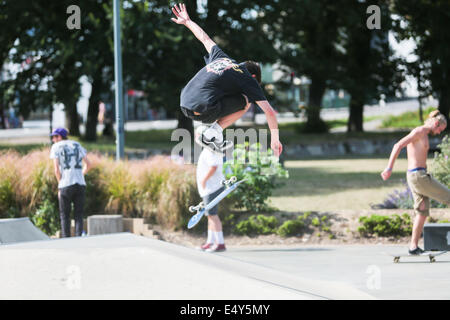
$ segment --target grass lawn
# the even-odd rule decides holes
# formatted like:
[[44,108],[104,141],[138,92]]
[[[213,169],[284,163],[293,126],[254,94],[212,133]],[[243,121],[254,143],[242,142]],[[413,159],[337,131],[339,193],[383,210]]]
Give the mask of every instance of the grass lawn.
[[[398,116],[388,116],[383,119],[381,127],[384,128],[390,128],[411,129],[424,124],[420,120],[419,111],[414,112],[406,112]],[[424,120],[427,119],[429,113],[437,109],[430,107],[423,110],[423,116]]]
[[406,178],[407,160],[403,158],[397,159],[393,174],[389,180],[385,182],[381,179],[380,174],[387,164],[388,158],[359,158],[357,159],[339,159],[286,161],[285,166],[289,170],[290,178],[284,181],[284,185],[275,191],[270,199],[273,206],[281,210],[290,212],[309,211],[343,210],[350,209],[355,210],[370,209],[370,204],[381,203],[394,189],[403,189]]

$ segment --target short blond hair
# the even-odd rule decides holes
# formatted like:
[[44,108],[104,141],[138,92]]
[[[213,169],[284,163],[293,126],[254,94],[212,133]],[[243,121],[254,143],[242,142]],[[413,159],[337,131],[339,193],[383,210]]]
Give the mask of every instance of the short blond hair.
[[434,119],[438,120],[439,126],[443,125],[447,125],[447,121],[445,116],[438,111],[440,110],[435,110],[431,112],[428,117],[427,122],[433,119]]

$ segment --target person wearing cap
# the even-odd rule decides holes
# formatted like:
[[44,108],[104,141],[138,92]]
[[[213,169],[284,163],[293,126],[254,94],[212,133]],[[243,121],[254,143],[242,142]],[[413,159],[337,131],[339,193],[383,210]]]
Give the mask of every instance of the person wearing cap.
[[437,110],[430,113],[428,118],[423,125],[416,128],[394,145],[387,167],[381,174],[382,179],[386,180],[390,178],[394,164],[401,150],[406,147],[408,163],[407,181],[413,196],[414,202],[414,211],[416,215],[413,226],[412,235],[409,251],[409,255],[419,255],[425,251],[418,246],[419,240],[426,220],[429,215],[430,202],[430,198],[445,204],[450,205],[450,190],[431,176],[427,171],[427,158],[429,147],[429,135],[437,135],[444,131],[447,125],[447,121],[444,115]]
[[[87,157],[87,152],[78,142],[68,139],[68,131],[63,128],[57,128],[52,132],[51,136],[53,144],[50,153],[50,159],[53,159],[54,165],[54,172],[58,182],[58,195],[61,224],[61,237],[71,237],[71,220],[70,218],[72,202],[74,207],[75,236],[81,236],[83,231],[83,222],[86,182],[83,176],[90,170],[91,165]],[[85,165],[82,165],[83,160]]]

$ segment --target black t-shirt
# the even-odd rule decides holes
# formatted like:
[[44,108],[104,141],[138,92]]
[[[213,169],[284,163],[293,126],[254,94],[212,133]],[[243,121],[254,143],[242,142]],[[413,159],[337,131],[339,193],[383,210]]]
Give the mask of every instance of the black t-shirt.
[[257,82],[248,71],[243,64],[238,64],[227,55],[216,45],[215,45],[209,54],[205,56],[205,61],[207,65],[200,70],[189,82],[184,88],[181,93],[181,99],[180,106],[192,111],[203,113],[210,107],[216,105],[219,100],[226,96],[239,94],[243,94],[247,96],[250,102],[267,100],[261,88]]

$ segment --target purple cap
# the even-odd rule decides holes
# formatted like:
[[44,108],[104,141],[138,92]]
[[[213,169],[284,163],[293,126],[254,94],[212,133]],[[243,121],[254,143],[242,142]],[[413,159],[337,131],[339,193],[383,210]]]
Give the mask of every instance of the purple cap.
[[57,128],[52,132],[51,136],[59,135],[60,136],[64,138],[66,138],[68,134],[68,131],[64,128]]

